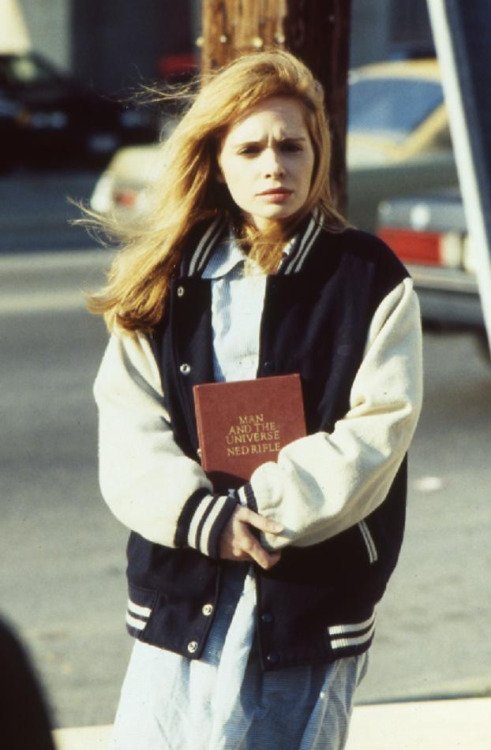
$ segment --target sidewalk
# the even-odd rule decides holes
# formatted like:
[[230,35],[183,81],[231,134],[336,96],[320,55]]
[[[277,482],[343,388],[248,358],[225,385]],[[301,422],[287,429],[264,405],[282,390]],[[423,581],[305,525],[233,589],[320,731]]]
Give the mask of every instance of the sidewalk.
[[[393,704],[364,705],[355,707],[346,750],[488,750],[491,746],[491,698],[401,703]],[[56,730],[55,735],[58,750],[107,750],[111,726]]]
[[488,750],[491,746],[491,697],[477,699],[449,700],[409,703],[387,704],[361,706],[355,707],[350,734],[346,750]]

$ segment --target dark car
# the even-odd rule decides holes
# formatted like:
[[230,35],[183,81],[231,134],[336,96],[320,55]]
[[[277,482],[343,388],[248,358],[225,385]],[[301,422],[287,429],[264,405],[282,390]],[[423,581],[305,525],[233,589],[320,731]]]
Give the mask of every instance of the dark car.
[[18,121],[22,111],[21,105],[0,94],[0,170],[3,170],[11,166],[13,160],[12,155],[13,145],[17,138]]
[[59,161],[104,163],[119,146],[128,144],[154,141],[158,133],[158,126],[154,113],[144,109],[138,109],[97,93],[68,76],[62,74],[39,55],[30,52],[22,54],[0,54],[0,110],[8,114],[4,118],[0,113],[2,131],[8,138],[2,142],[3,162],[9,164]]

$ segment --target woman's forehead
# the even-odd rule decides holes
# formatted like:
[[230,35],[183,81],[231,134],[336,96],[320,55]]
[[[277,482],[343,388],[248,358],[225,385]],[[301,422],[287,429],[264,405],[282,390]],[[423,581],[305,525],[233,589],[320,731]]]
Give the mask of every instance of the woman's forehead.
[[230,126],[225,136],[229,140],[234,142],[238,140],[261,138],[266,134],[271,134],[276,138],[297,138],[306,137],[307,129],[305,121],[305,110],[301,102],[292,97],[272,97],[262,101],[248,109]]

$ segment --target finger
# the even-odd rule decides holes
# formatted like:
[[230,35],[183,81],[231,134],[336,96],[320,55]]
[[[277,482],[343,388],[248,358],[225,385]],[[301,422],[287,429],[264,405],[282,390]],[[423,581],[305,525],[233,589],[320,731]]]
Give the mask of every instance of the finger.
[[237,518],[259,530],[268,533],[277,534],[281,533],[284,529],[283,525],[273,520],[260,515],[249,509],[244,507],[239,509],[237,513]]
[[259,542],[249,533],[246,533],[241,540],[241,547],[244,553],[261,567],[267,569],[271,567],[277,563],[281,556],[281,552],[269,552],[263,548]]
[[271,568],[278,563],[281,558],[281,553],[279,552],[269,553],[263,548],[259,546],[254,552],[252,559],[262,568],[266,570]]

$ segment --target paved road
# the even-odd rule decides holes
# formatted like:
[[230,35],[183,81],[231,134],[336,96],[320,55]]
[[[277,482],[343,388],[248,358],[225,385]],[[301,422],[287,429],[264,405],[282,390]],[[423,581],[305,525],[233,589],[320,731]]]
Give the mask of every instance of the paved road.
[[59,724],[88,723],[108,716],[117,691],[113,672],[122,671],[129,645],[122,631],[124,592],[121,582],[125,533],[111,518],[100,501],[95,472],[96,448],[96,423],[90,388],[106,340],[102,324],[83,311],[82,289],[95,286],[96,267],[106,265],[104,254],[94,256],[71,255],[60,262],[60,255],[5,259],[0,262],[1,298],[2,381],[1,408],[3,425],[0,454],[2,482],[1,609],[19,626],[32,650],[55,705]]
[[87,205],[98,176],[97,172],[89,170],[19,170],[10,175],[0,175],[0,253],[41,253],[56,250],[64,251],[68,248],[95,248],[96,242],[84,229],[71,223],[75,219],[80,218],[80,211],[75,202]]
[[[0,324],[2,347],[2,386],[0,400],[3,427],[0,438],[2,528],[0,598],[2,612],[15,623],[30,648],[50,696],[59,726],[110,723],[131,645],[122,627],[125,602],[123,552],[126,534],[101,503],[96,481],[96,419],[90,389],[106,339],[102,324],[82,310],[81,290],[95,285],[108,258],[107,251],[72,253],[0,258]],[[479,357],[471,336],[426,334],[426,404],[412,453],[407,538],[400,564],[381,609],[369,674],[359,692],[360,702],[412,696],[491,693],[491,642],[488,636],[491,608],[489,527],[491,523],[489,444],[491,436],[491,367]]]

